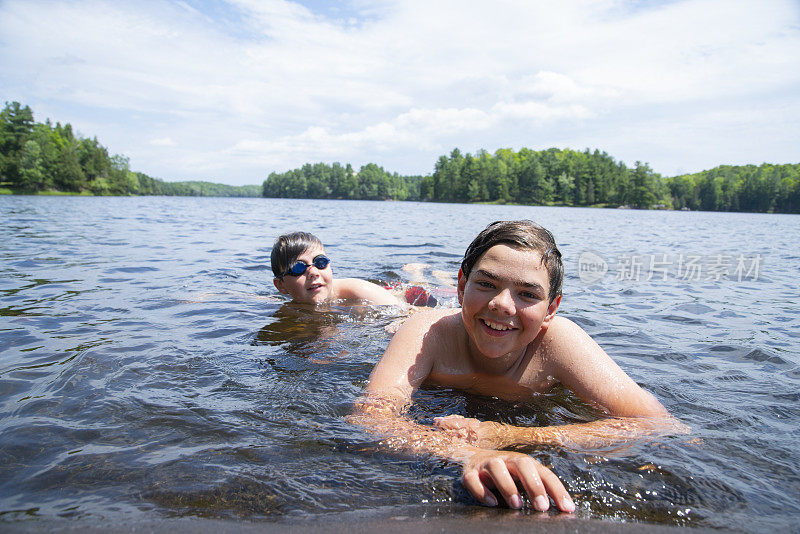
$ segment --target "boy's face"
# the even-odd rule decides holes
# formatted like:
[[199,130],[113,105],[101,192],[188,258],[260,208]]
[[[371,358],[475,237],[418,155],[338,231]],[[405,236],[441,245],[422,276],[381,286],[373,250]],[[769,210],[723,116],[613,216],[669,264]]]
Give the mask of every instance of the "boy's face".
[[323,247],[314,247],[308,249],[299,255],[291,264],[302,261],[309,265],[305,272],[299,276],[285,275],[281,278],[274,278],[274,284],[281,293],[290,295],[294,301],[308,303],[320,303],[333,298],[332,270],[330,263],[324,270],[317,269],[312,263],[314,258],[325,253]]
[[541,262],[541,254],[532,250],[519,250],[500,243],[486,251],[475,264],[468,280],[459,270],[458,295],[462,308],[462,319],[472,346],[486,358],[495,359],[510,354],[514,357],[521,356],[524,350],[551,321],[560,302],[560,296],[550,303],[548,299],[549,287],[549,276],[546,268]]

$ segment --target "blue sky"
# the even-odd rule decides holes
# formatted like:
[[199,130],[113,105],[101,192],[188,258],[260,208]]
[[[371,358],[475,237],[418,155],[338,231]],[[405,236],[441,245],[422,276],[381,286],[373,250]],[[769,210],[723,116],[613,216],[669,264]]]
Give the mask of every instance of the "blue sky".
[[287,170],[309,162],[375,163],[403,174],[430,174],[437,158],[457,147],[466,152],[504,148],[598,148],[629,164],[642,160],[664,175],[703,170],[722,164],[800,163],[800,3],[793,1],[692,0],[668,2],[601,0],[567,2],[408,0],[332,2],[320,0],[143,1],[139,2],[0,0],[0,99],[31,105],[36,119],[69,122],[84,136],[96,137],[113,152],[129,156],[132,168],[167,180],[200,179],[232,184],[260,184],[270,172]]

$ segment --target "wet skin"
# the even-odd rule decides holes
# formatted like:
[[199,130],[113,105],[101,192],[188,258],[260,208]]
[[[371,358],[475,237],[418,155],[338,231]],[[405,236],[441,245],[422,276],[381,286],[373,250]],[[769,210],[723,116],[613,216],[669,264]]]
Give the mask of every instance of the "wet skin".
[[290,295],[294,301],[318,304],[334,298],[333,274],[331,264],[321,270],[316,268],[312,263],[314,258],[325,253],[324,249],[320,247],[314,247],[306,250],[297,257],[295,261],[302,261],[309,265],[305,272],[299,276],[286,275],[281,278],[274,278],[275,285],[281,293]]
[[334,300],[356,301],[365,302],[376,305],[397,305],[404,306],[405,304],[384,288],[365,280],[350,278],[334,279],[331,264],[327,265],[325,269],[318,269],[313,264],[313,259],[320,255],[326,255],[323,247],[313,247],[306,250],[297,257],[294,262],[303,261],[309,266],[303,274],[299,276],[286,275],[281,278],[274,278],[273,282],[279,291],[290,296],[294,302],[317,304]]
[[554,317],[560,301],[560,296],[551,303],[548,299],[549,282],[546,267],[531,259],[539,254],[517,250],[505,245],[498,245],[488,250],[479,260],[468,278],[459,272],[458,296],[461,306],[461,319],[469,341],[469,357],[476,369],[485,369],[492,374],[502,374],[520,362],[530,345],[549,324]]
[[538,510],[547,510],[550,496],[561,511],[571,512],[575,508],[564,486],[553,473],[527,455],[496,449],[515,444],[528,443],[585,447],[606,446],[615,440],[635,438],[649,431],[652,425],[617,419],[556,427],[522,428],[454,416],[437,421],[435,429],[414,423],[402,415],[414,392],[423,382],[521,401],[560,382],[586,401],[604,409],[611,416],[663,420],[669,415],[656,399],[635,384],[577,324],[555,315],[561,298],[548,301],[549,279],[538,252],[496,244],[479,258],[468,278],[459,271],[458,293],[461,310],[435,310],[415,314],[398,330],[372,374],[364,402],[358,406],[353,420],[379,433],[393,435],[398,446],[423,454],[433,454],[462,463],[462,482],[477,500],[491,507],[497,503],[492,490],[497,490],[509,506],[516,508],[522,505],[516,483],[520,482]]

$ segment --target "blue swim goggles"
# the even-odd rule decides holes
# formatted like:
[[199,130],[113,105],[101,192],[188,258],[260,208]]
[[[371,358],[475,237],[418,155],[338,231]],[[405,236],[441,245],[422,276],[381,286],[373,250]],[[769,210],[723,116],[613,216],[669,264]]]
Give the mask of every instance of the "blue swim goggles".
[[319,255],[312,259],[311,265],[301,260],[294,263],[284,274],[284,276],[292,276],[297,277],[303,275],[309,267],[312,265],[319,270],[324,270],[330,264],[330,259],[324,255]]

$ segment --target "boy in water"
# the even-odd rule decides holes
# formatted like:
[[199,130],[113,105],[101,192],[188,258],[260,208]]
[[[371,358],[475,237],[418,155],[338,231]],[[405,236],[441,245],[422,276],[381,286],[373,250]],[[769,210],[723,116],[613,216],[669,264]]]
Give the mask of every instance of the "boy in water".
[[[366,395],[357,405],[351,420],[377,433],[390,436],[386,443],[393,448],[442,457],[463,464],[462,483],[477,500],[488,506],[497,506],[496,490],[511,508],[521,508],[522,502],[517,485],[518,481],[538,511],[548,510],[551,497],[561,511],[572,512],[576,507],[560,480],[549,470],[528,455],[499,449],[523,445],[567,446],[586,450],[658,433],[686,431],[653,396],[641,389],[576,323],[555,315],[561,300],[563,273],[562,258],[549,231],[529,221],[503,221],[490,224],[468,247],[458,274],[457,294],[461,309],[439,309],[417,312],[400,327],[371,375]],[[526,428],[453,416],[435,420],[435,427],[426,427],[404,416],[413,394],[423,383],[466,390],[474,393],[520,401],[561,383],[587,402],[605,411],[611,417],[589,423],[550,427]]]
[[364,280],[351,278],[334,279],[329,259],[326,254],[322,242],[315,236],[306,232],[295,232],[279,236],[271,250],[271,266],[274,276],[274,283],[279,292],[289,295],[296,302],[316,304],[332,300],[365,301],[377,305],[405,305],[401,301],[385,288]]

